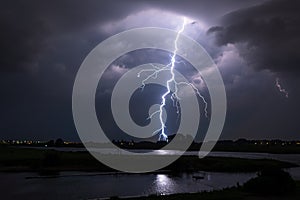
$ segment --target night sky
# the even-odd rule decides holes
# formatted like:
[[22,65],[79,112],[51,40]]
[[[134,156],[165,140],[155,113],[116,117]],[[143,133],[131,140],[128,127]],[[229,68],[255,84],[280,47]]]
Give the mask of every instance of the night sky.
[[[95,46],[110,36],[132,28],[152,26],[176,30],[180,25],[183,15],[197,23],[187,29],[186,34],[199,42],[206,50],[216,63],[223,77],[227,95],[228,107],[226,120],[221,139],[236,139],[240,138],[257,139],[273,139],[300,140],[299,113],[300,92],[298,88],[300,81],[300,13],[300,2],[296,0],[272,0],[268,1],[256,0],[198,0],[193,1],[165,0],[158,1],[134,0],[121,1],[84,0],[28,1],[3,0],[0,7],[0,45],[0,89],[1,93],[0,104],[0,139],[21,139],[44,140],[60,138],[66,140],[79,141],[72,117],[72,89],[76,74],[83,60]],[[101,80],[105,86],[97,91],[96,104],[98,116],[108,116],[106,121],[99,122],[111,130],[111,134],[118,132],[112,120],[109,120],[110,112],[107,108],[110,89],[119,77],[129,69],[143,62],[154,61],[167,64],[169,55],[164,52],[146,50],[125,55],[114,62]],[[147,105],[159,100],[159,96],[150,97],[144,94],[144,100],[138,96],[133,110],[145,110],[135,114],[138,120],[147,112]],[[199,81],[186,69],[190,80],[199,85]],[[150,93],[154,90],[160,91],[164,88],[146,88]],[[288,97],[276,84],[276,79],[284,91],[288,92]],[[177,121],[171,117],[168,121]],[[177,123],[173,123],[174,131]]]

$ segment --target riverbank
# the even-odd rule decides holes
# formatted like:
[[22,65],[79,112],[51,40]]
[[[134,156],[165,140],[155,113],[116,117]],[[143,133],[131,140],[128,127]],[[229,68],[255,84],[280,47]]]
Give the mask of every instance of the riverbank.
[[294,193],[287,195],[277,196],[279,195],[271,195],[269,196],[253,194],[246,192],[245,192],[240,188],[235,187],[221,190],[219,191],[205,192],[189,194],[177,194],[161,196],[156,196],[154,195],[146,197],[131,198],[127,198],[125,199],[136,200],[157,200],[161,199],[168,200],[183,200],[181,199],[197,200],[201,199],[202,200],[220,200],[218,199],[227,200],[283,200],[281,199],[288,200],[299,200],[300,194],[300,181],[296,181],[296,190]]
[[[98,161],[87,152],[66,152],[51,150],[47,150],[24,148],[0,147],[0,171],[5,172],[34,172],[47,173],[63,171],[85,171],[108,172],[116,172],[116,171],[104,165]],[[268,159],[251,159],[237,158],[215,157],[207,157],[200,159],[196,156],[182,156],[172,164],[162,169],[163,170],[170,173],[203,171],[218,172],[256,172],[266,168],[287,168],[296,167],[296,164],[280,161]],[[125,160],[133,158],[132,157],[123,155]],[[105,155],[111,158],[118,155]],[[156,155],[163,159],[164,155]]]

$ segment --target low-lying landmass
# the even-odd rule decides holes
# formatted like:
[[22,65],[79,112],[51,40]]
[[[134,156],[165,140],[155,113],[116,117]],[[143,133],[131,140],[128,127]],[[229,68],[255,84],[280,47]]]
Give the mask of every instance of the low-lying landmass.
[[[2,146],[0,149],[0,171],[12,172],[29,171],[41,172],[70,171],[88,171],[111,172],[115,172],[115,170],[108,167],[97,160],[87,152],[67,152],[51,150],[24,148],[18,148],[7,146]],[[291,163],[267,159],[251,159],[235,158],[213,157],[207,157],[200,159],[196,156],[182,156],[172,164],[162,169],[169,172],[186,172],[203,171],[226,172],[256,172],[270,167],[285,168],[296,167],[297,165]],[[105,155],[111,158],[118,155]],[[125,156],[127,160],[133,158],[129,156]]]
[[[234,141],[232,140],[221,140],[217,142],[212,151],[237,152],[256,152],[263,153],[286,154],[300,154],[300,141],[294,141],[272,140],[255,140],[239,139]],[[83,144],[79,142],[71,142],[63,141],[60,137],[59,139],[47,141],[16,140],[0,140],[0,145],[13,146],[45,147],[65,147],[80,148],[84,148]],[[119,147],[123,149],[147,149],[152,150],[161,149],[162,147],[167,148],[167,143],[160,141],[156,142],[146,141],[133,141],[117,140],[113,140],[112,143]],[[184,136],[180,134],[176,134],[181,142],[187,142],[191,144],[188,151],[198,151],[202,145],[202,143],[193,141],[193,138],[188,136]],[[90,143],[85,144],[91,147],[104,148],[109,148],[111,144],[88,142]],[[171,140],[176,136],[174,135],[169,136],[169,141],[173,141]],[[183,150],[181,149],[169,149],[172,150]]]

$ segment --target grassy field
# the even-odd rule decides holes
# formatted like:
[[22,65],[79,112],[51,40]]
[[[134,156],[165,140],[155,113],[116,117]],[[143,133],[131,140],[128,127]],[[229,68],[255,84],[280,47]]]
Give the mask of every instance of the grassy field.
[[[8,147],[0,147],[0,171],[68,171],[90,171],[113,172],[114,170],[104,165],[98,161],[87,152],[63,152],[51,150],[27,149]],[[295,167],[296,165],[290,163],[265,159],[247,159],[235,158],[213,157],[207,157],[203,159],[200,159],[196,156],[183,156],[171,164],[163,169],[172,172],[204,171],[229,172],[255,172],[263,169],[272,167],[285,168]],[[106,155],[112,157],[115,155]]]

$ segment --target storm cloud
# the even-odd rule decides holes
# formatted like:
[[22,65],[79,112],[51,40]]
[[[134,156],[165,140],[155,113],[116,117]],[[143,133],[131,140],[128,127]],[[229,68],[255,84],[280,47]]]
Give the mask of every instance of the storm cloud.
[[[2,1],[0,9],[0,54],[0,89],[1,93],[0,104],[1,108],[0,121],[0,139],[33,139],[46,140],[61,137],[66,140],[79,140],[73,121],[72,112],[72,89],[76,74],[83,60],[94,47],[112,35],[132,28],[154,26],[177,30],[183,15],[196,22],[187,26],[186,34],[200,43],[214,60],[219,68],[225,84],[228,100],[228,112],[225,127],[222,135],[222,139],[236,139],[241,137],[262,139],[267,138],[299,139],[298,115],[300,96],[298,87],[300,58],[298,47],[300,43],[300,29],[299,2],[295,0],[286,1],[274,0],[269,1],[253,0],[242,1],[238,0],[189,0],[185,1],[175,0],[150,1],[146,0],[86,0],[56,0],[50,1],[28,0]],[[166,64],[169,56],[153,51],[150,55],[143,51],[134,56],[126,55],[118,59],[103,79],[104,84],[110,86],[130,67],[134,67],[147,59]],[[109,100],[106,92],[97,96],[98,111],[106,116],[108,108],[103,106],[105,102],[109,105]],[[289,91],[289,99],[285,98],[275,86],[275,81],[279,76],[281,85]],[[205,89],[198,77],[185,70],[189,77]],[[144,106],[143,102],[137,106],[141,111]],[[107,127],[111,128],[111,124],[107,122]]]
[[300,2],[295,0],[288,1],[280,0],[275,0],[273,1],[269,1],[262,4],[238,10],[230,13],[224,16],[221,26],[216,26],[212,27],[208,30],[208,34],[215,34],[217,44],[221,46],[222,45],[234,44],[238,49],[240,55],[246,60],[248,65],[256,69],[268,69],[275,72],[281,72],[285,71],[294,72],[299,72],[300,52],[296,50],[300,44],[300,18],[299,14],[300,6]]

